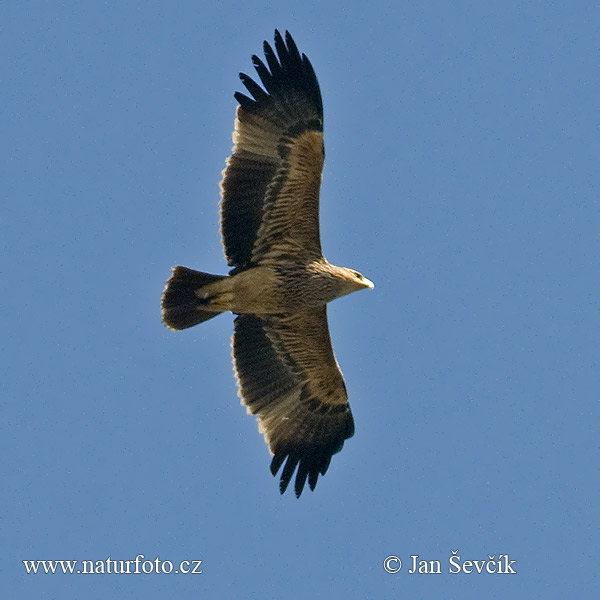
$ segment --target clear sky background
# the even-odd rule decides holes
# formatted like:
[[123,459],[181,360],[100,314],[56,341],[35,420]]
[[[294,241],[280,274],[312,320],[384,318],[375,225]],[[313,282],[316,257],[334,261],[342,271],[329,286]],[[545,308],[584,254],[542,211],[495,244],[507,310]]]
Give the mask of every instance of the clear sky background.
[[[598,587],[598,400],[600,396],[599,216],[598,10],[594,2],[391,2],[8,2],[1,4],[1,97],[2,425],[2,581],[4,598],[565,598],[591,598]],[[230,149],[239,70],[252,74],[250,57],[277,28],[290,30],[315,67],[324,96],[327,157],[321,197],[322,244],[329,261],[361,270],[377,287],[334,301],[329,310],[332,339],[348,388],[357,429],[313,492],[280,496],[265,443],[237,398],[230,357],[231,314],[176,334],[160,324],[159,299],[172,264],[226,273],[218,229],[219,179]],[[169,561],[202,560],[203,575],[26,575],[22,559],[133,560],[138,554]],[[452,548],[465,560],[509,554],[518,575],[448,574]],[[410,555],[442,562],[442,575],[409,575]],[[406,565],[396,576],[385,573],[381,563],[396,554]]]

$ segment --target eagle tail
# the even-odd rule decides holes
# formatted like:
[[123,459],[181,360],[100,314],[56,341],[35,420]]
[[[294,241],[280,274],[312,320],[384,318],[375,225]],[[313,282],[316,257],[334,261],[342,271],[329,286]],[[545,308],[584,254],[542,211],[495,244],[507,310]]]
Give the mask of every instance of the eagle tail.
[[215,275],[197,271],[181,266],[172,268],[172,274],[167,283],[161,299],[162,321],[169,329],[180,330],[188,328],[208,320],[224,311],[219,308],[208,308],[213,298],[209,286],[228,277]]

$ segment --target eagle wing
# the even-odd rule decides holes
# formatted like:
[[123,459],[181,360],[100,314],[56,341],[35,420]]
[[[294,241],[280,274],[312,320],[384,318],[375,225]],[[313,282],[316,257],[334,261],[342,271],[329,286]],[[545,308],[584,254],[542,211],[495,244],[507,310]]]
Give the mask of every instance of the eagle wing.
[[314,490],[319,474],[324,475],[328,468],[332,455],[340,451],[345,440],[354,434],[354,425],[343,378],[332,350],[325,307],[287,315],[266,316],[240,315],[234,320],[233,353],[235,370],[240,396],[249,413],[257,415],[260,429],[273,455],[270,472],[275,476],[285,460],[280,482],[281,494],[285,491],[297,467],[295,493],[299,498],[308,477],[309,487]]
[[259,264],[276,263],[289,256],[308,262],[321,256],[319,229],[319,192],[324,159],[322,99],[316,75],[307,57],[299,52],[290,34],[286,32],[285,41],[276,29],[275,34],[275,53],[268,43],[263,42],[267,66],[256,55],[251,58],[265,90],[247,75],[241,72],[240,77],[252,97],[236,92],[235,97],[239,103],[236,115],[233,154],[227,161],[221,184],[221,232],[227,261],[237,272]]

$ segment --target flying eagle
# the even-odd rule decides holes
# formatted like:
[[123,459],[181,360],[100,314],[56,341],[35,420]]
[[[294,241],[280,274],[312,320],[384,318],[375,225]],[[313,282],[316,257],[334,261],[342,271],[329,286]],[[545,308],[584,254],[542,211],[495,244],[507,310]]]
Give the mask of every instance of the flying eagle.
[[270,472],[275,476],[285,461],[280,481],[280,492],[284,493],[296,469],[295,492],[299,498],[307,479],[313,491],[319,475],[325,475],[332,457],[355,432],[344,381],[331,346],[326,309],[327,302],[363,288],[374,288],[372,283],[356,271],[332,265],[322,255],[319,231],[319,192],[324,160],[322,98],[316,75],[307,57],[299,52],[289,32],[284,38],[275,30],[275,51],[264,41],[266,64],[255,55],[251,60],[265,89],[243,72],[239,77],[252,97],[236,92],[237,107],[232,156],[227,160],[221,184],[221,231],[225,255],[231,270],[227,276],[212,275],[179,266],[174,268],[162,296],[162,319],[167,327],[177,330],[188,328],[228,310],[236,314],[232,344],[235,374],[242,404],[259,420],[259,428],[273,455]]

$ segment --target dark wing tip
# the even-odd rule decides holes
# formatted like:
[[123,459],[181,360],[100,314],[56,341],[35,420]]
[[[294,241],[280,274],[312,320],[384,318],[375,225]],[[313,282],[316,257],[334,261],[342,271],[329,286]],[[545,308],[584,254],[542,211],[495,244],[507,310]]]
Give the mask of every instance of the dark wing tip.
[[255,103],[256,102],[244,94],[240,92],[235,92],[234,97],[240,105],[241,107],[245,109],[250,107],[254,105]]
[[[247,89],[253,97],[252,103],[262,102],[264,103],[268,101],[268,94],[249,76],[244,72],[239,73],[239,77],[242,82]],[[238,91],[236,94],[240,94]]]
[[342,438],[336,438],[328,444],[319,445],[315,447],[291,446],[278,448],[275,452],[270,468],[272,475],[276,476],[281,466],[285,463],[280,479],[279,488],[281,495],[285,492],[298,466],[294,488],[297,499],[301,495],[307,480],[311,491],[315,490],[319,475],[325,475],[329,467],[332,456],[341,450],[345,440],[353,435],[354,430],[353,426],[347,428]]
[[322,98],[319,85],[313,68],[304,54],[300,54],[292,36],[289,31],[285,30],[285,41],[279,30],[275,28],[274,41],[274,49],[266,39],[263,43],[263,48],[266,64],[256,55],[252,55],[252,63],[266,92],[254,81],[246,75],[242,80],[254,98],[249,104],[245,99],[241,107],[260,109],[263,104],[267,104],[272,100],[281,101],[285,105],[284,99],[290,90],[300,94],[311,105],[322,124],[323,112]]
[[296,452],[291,452],[288,456],[287,460],[283,469],[280,480],[280,493],[283,494],[286,490],[298,463],[300,460],[300,454]]

